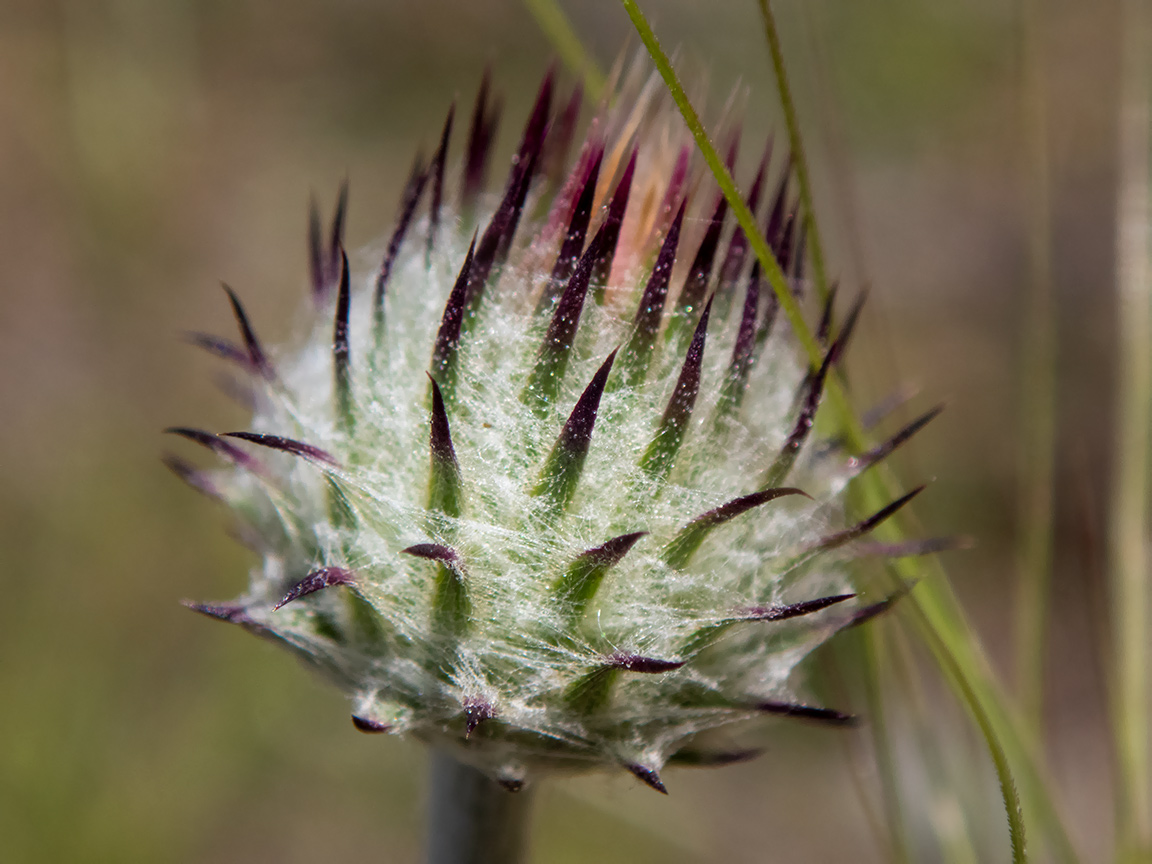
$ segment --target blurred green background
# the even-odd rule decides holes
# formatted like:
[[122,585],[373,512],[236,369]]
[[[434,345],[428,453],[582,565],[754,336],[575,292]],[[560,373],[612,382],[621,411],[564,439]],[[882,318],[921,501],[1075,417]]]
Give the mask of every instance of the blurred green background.
[[[219,365],[180,342],[182,330],[232,331],[218,279],[236,286],[267,342],[286,334],[306,288],[305,205],[312,190],[329,203],[341,178],[351,178],[349,244],[355,249],[385,236],[415,147],[432,144],[452,98],[468,106],[486,63],[507,100],[497,165],[504,161],[552,49],[525,8],[513,0],[0,0],[0,759],[0,861],[417,861],[420,849],[424,754],[417,745],[355,734],[345,701],[268,645],[188,613],[180,598],[227,599],[246,585],[247,555],[224,534],[221,516],[162,467],[163,426],[240,427],[246,419],[212,384]],[[978,547],[949,557],[948,570],[992,656],[1009,681],[1020,445],[1021,349],[1029,231],[1037,218],[1028,178],[1019,9],[998,0],[781,0],[777,6],[806,132],[832,270],[873,294],[853,359],[858,408],[904,384],[921,388],[920,409],[946,398],[949,409],[901,460],[907,480],[937,479],[916,507],[929,532],[972,534]],[[1057,531],[1046,712],[1052,770],[1076,840],[1094,861],[1110,849],[1109,769],[1103,705],[1100,541],[1110,436],[1117,23],[1112,0],[1044,5],[1042,73],[1049,95],[1052,266],[1059,329]],[[760,761],[714,772],[672,772],[666,800],[623,775],[546,783],[534,835],[538,862],[885,861],[859,797],[880,804],[866,735],[783,725]],[[754,2],[645,1],[663,42],[708,76],[709,103],[718,106],[738,81],[750,88],[746,128],[759,137],[779,118]],[[565,3],[576,29],[603,67],[637,42],[614,0]],[[986,805],[965,818],[1007,858],[999,802],[986,765],[970,769]],[[980,752],[959,712],[942,696],[938,719],[962,753]],[[746,173],[759,147],[750,136],[742,162]]]

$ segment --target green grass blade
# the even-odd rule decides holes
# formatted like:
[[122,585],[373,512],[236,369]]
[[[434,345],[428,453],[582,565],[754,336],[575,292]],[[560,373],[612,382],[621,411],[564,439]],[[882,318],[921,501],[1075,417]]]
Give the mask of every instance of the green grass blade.
[[[990,752],[1002,752],[1012,770],[1005,774],[993,756],[1002,787],[1010,787],[1013,776],[1017,782],[1018,802],[1004,800],[1009,813],[1018,803],[1027,815],[1028,821],[1048,840],[1054,860],[1067,864],[1075,864],[1080,860],[1066,830],[1065,823],[1051,795],[1052,784],[1010,706],[977,640],[971,630],[939,564],[935,561],[920,565],[906,558],[892,562],[892,568],[901,579],[923,579],[912,593],[913,622],[919,635],[931,649],[940,667],[954,684],[954,689],[985,736]],[[895,529],[889,536],[899,536]]]
[[1109,547],[1114,639],[1113,718],[1117,781],[1117,861],[1145,861],[1152,852],[1152,805],[1150,801],[1148,735],[1148,556],[1146,546],[1148,523],[1150,415],[1152,394],[1152,298],[1149,225],[1150,73],[1149,51],[1152,46],[1152,15],[1140,0],[1121,2],[1121,79],[1117,208],[1118,370]]
[[1008,756],[1003,746],[996,727],[960,664],[944,643],[930,628],[925,631],[926,640],[942,670],[965,702],[986,743],[994,764],[1006,812],[1009,830],[1013,864],[1024,864],[1027,860],[1023,811]]
[[582,76],[586,93],[592,102],[598,101],[603,93],[605,86],[605,77],[596,63],[587,52],[557,0],[524,0],[525,5],[532,14],[540,27],[553,44],[566,65],[575,73]]
[[886,707],[880,680],[880,671],[887,655],[882,634],[872,627],[858,628],[857,644],[862,648],[859,660],[868,720],[867,726],[875,753],[876,766],[884,802],[884,812],[895,864],[911,864],[912,858],[907,830],[903,816],[904,810],[893,743],[886,719]]
[[770,53],[780,101],[788,134],[794,168],[796,173],[803,210],[815,282],[819,297],[823,300],[828,297],[828,286],[822,245],[815,218],[815,212],[807,161],[775,21],[769,0],[758,0],[766,39]]
[[1019,581],[1016,600],[1015,651],[1015,677],[1024,730],[1039,745],[1043,738],[1043,660],[1050,603],[1049,598],[1054,530],[1053,513],[1056,422],[1056,322],[1052,296],[1050,225],[1051,203],[1047,133],[1047,98],[1039,39],[1040,17],[1037,0],[1026,0],[1022,51],[1025,100],[1026,162],[1030,165],[1029,288],[1024,325],[1021,374],[1022,402],[1020,449],[1023,480],[1020,497]]

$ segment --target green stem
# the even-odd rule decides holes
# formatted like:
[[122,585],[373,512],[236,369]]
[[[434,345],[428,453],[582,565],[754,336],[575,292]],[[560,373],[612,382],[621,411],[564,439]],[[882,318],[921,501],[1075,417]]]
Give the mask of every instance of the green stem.
[[822,243],[817,226],[807,160],[774,16],[772,12],[769,0],[758,0],[766,39],[770,53],[780,101],[789,138],[792,160],[796,173],[803,210],[809,250],[818,295],[823,300],[827,299],[828,287]]
[[698,147],[758,259],[764,275],[777,295],[780,306],[813,366],[818,367],[822,361],[823,349],[809,330],[784,274],[762,235],[755,219],[736,186],[730,173],[712,143],[676,74],[646,19],[634,0],[620,0],[624,7],[669,91]]
[[[1039,756],[1029,744],[978,642],[972,633],[957,600],[951,591],[942,568],[937,562],[927,562],[922,570],[905,560],[893,562],[892,569],[901,580],[923,579],[912,593],[911,619],[922,640],[928,645],[942,670],[956,683],[954,689],[983,733],[990,751],[997,750],[1007,757],[1005,762],[994,760],[1002,789],[1013,784],[1013,774],[1019,782],[1020,794],[1004,800],[1010,820],[1018,817],[1022,803],[1031,823],[1041,829],[1052,845],[1051,850],[1055,860],[1068,864],[1076,864],[1079,859],[1066,831],[1065,823],[1051,795],[1052,784],[1039,762]],[[1012,767],[1012,772],[1002,773],[1001,767]],[[954,678],[949,669],[957,671],[960,676]]]
[[869,730],[871,735],[884,803],[884,808],[894,864],[909,864],[912,860],[907,832],[904,823],[897,764],[886,719],[880,672],[885,652],[882,637],[873,627],[860,628],[859,644],[863,649],[863,679]]
[[431,787],[428,823],[427,864],[522,864],[526,859],[526,837],[531,798],[530,792],[509,792],[479,771],[438,750],[432,750]]
[[920,671],[907,628],[889,628],[893,631],[892,646],[889,652],[892,669],[898,680],[903,727],[915,744],[917,757],[923,770],[929,791],[930,824],[935,832],[942,860],[946,864],[974,864],[979,860],[960,796],[966,780],[958,770],[967,763],[969,748],[959,746],[950,724],[937,723],[932,715],[931,698],[925,693]]
[[1056,429],[1056,324],[1051,285],[1050,192],[1047,134],[1047,99],[1041,43],[1039,0],[1024,0],[1022,60],[1026,156],[1030,176],[1029,289],[1025,314],[1021,364],[1022,407],[1020,449],[1023,476],[1020,500],[1019,580],[1016,600],[1015,673],[1024,733],[1040,748],[1043,740],[1043,659],[1048,617],[1053,535],[1054,464]]
[[1149,602],[1147,540],[1149,480],[1150,402],[1152,395],[1152,290],[1149,263],[1149,77],[1150,20],[1144,0],[1125,0],[1121,4],[1121,78],[1117,215],[1117,268],[1119,360],[1109,544],[1113,610],[1114,644],[1113,716],[1117,781],[1118,861],[1143,860],[1152,852],[1152,816],[1149,796],[1147,606]]
[[[1020,774],[1030,807],[1052,840],[1058,860],[1074,863],[1077,859],[1034,753],[1027,747],[995,678],[938,563],[917,564],[903,558],[892,565],[894,574],[904,582],[921,580],[910,596],[914,623],[985,738],[998,775],[1017,861],[1022,861],[1024,829],[1020,801],[1013,778],[1013,765]],[[802,316],[780,268],[684,92],[674,70],[635,0],[620,0],[670,92],[729,205],[761,263],[762,272],[773,289],[797,339],[814,366],[820,363],[821,350]],[[828,381],[827,397],[849,447],[859,452],[864,446],[864,435],[838,382]],[[891,499],[894,483],[888,472],[874,468],[861,477],[859,484],[865,501],[883,503]],[[881,534],[890,538],[902,520],[889,520]]]
[[1006,751],[1002,745],[991,716],[984,709],[979,696],[972,688],[971,684],[960,665],[933,631],[926,634],[926,639],[941,668],[969,707],[970,714],[980,730],[986,742],[995,767],[1007,815],[1013,864],[1024,864],[1027,858],[1023,812]]
[[596,103],[603,92],[605,85],[605,78],[595,62],[586,52],[581,41],[574,31],[567,17],[556,0],[524,0],[525,4],[533,15],[540,27],[556,47],[566,65],[575,73],[583,78],[586,93],[591,103]]

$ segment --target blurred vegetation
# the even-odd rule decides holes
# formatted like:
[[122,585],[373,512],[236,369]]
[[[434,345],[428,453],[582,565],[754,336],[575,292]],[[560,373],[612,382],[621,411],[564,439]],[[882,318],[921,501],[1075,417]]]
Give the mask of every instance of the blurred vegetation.
[[[217,366],[179,341],[184,329],[227,331],[229,314],[216,281],[236,285],[267,342],[287,332],[305,286],[305,203],[313,190],[327,201],[345,174],[352,183],[350,246],[376,250],[390,221],[413,151],[432,142],[450,100],[469,101],[487,63],[507,101],[503,153],[553,50],[519,2],[300,0],[0,0],[0,579],[0,857],[14,861],[413,861],[418,859],[424,757],[418,745],[355,735],[344,702],[271,647],[187,613],[179,598],[227,598],[241,589],[250,560],[220,529],[221,518],[160,466],[161,427],[186,422],[213,428],[241,425],[245,418],[212,384]],[[1010,680],[1019,483],[1020,342],[1027,305],[1030,194],[1018,8],[992,0],[826,0],[777,3],[832,271],[873,291],[851,378],[858,408],[906,384],[950,408],[899,462],[906,478],[938,478],[917,506],[929,531],[974,535],[977,549],[949,559],[949,572],[995,661]],[[1042,6],[1043,76],[1052,101],[1048,117],[1052,289],[1058,338],[1054,562],[1043,718],[1054,783],[1086,861],[1110,854],[1110,771],[1101,652],[1106,643],[1102,550],[1111,436],[1117,5],[1108,0]],[[534,840],[537,861],[885,861],[889,853],[867,822],[880,800],[866,738],[782,725],[761,761],[720,771],[672,773],[666,800],[624,778],[588,777],[545,786]],[[663,40],[709,72],[707,92],[718,105],[739,79],[749,90],[747,130],[757,136],[779,121],[754,2],[645,2]],[[993,780],[957,707],[937,688],[888,722],[911,743],[921,709],[956,743],[939,760],[970,775],[977,807],[962,813],[981,849],[1005,849]],[[617,2],[566,3],[573,25],[603,66],[637,44]]]

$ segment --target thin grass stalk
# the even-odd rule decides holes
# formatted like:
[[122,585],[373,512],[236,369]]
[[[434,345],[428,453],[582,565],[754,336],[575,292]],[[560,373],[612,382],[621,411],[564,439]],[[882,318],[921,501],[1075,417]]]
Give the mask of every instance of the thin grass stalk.
[[[730,173],[711,141],[676,74],[643,13],[633,0],[620,0],[624,7],[679,110],[703,157],[761,264],[762,272],[777,295],[780,306],[813,367],[818,368],[822,361],[824,350],[808,328],[798,304],[788,285],[786,277],[765,241],[753,215],[736,186]],[[836,388],[828,387],[834,399]]]
[[[1018,785],[1019,797],[1033,833],[1047,837],[1054,860],[1066,864],[1076,864],[1080,858],[1067,832],[1066,823],[1051,794],[1054,785],[1040,759],[1021,730],[1018,717],[1010,705],[980,645],[972,633],[941,565],[927,561],[921,568],[896,561],[891,569],[899,578],[924,580],[912,594],[907,616],[942,668],[951,667],[964,671],[966,688],[956,690],[975,720],[978,711],[995,732],[997,745],[1007,756]],[[890,537],[899,536],[899,526],[895,526]]]
[[[977,860],[968,823],[961,812],[954,812],[942,822],[939,812],[943,806],[961,807],[955,801],[954,782],[947,777],[940,758],[945,741],[942,729],[927,718],[925,700],[913,660],[906,628],[893,631],[875,627],[862,629],[856,641],[861,648],[856,673],[861,682],[875,766],[878,774],[888,832],[891,859],[900,863],[913,860],[908,829],[908,795],[901,794],[900,769],[893,745],[893,725],[888,719],[885,694],[890,686],[902,695],[900,712],[911,711],[912,719],[902,718],[916,729],[916,756],[929,770],[933,785],[932,826],[936,830],[943,860],[956,864]],[[843,130],[836,130],[835,97],[827,79],[826,54],[810,20],[806,51],[816,61],[812,71],[816,81],[825,140],[832,145],[831,161],[840,200],[835,211],[841,219],[850,253],[863,285],[868,286],[867,268],[856,213],[850,167],[843,151]],[[806,175],[808,162],[798,122],[789,131],[792,146],[802,159]],[[787,74],[776,75],[777,84],[784,83],[778,98],[791,109],[793,103]],[[820,6],[805,5],[801,11],[809,16],[820,14]],[[775,18],[767,18],[766,25],[775,34]],[[781,51],[776,52],[780,71],[785,71]],[[881,344],[891,349],[891,339],[880,339]],[[886,323],[885,309],[871,310],[881,315]],[[813,218],[811,228],[818,235],[817,221]]]
[[541,29],[556,47],[564,63],[576,74],[582,78],[587,96],[594,104],[599,100],[605,88],[606,80],[595,61],[588,53],[573,29],[570,22],[556,0],[524,0],[525,5],[534,17]]
[[[957,746],[955,739],[947,738],[947,731],[929,716],[928,704],[912,649],[912,629],[905,626],[889,630],[873,627],[860,630],[867,661],[858,672],[866,699],[866,711],[882,785],[888,783],[893,791],[885,791],[885,802],[890,826],[902,826],[912,819],[907,807],[909,799],[919,801],[922,811],[928,811],[944,860],[953,864],[975,860],[975,848],[969,825],[957,800],[957,778],[949,777],[943,754]],[[900,794],[897,778],[901,775],[892,742],[898,734],[884,717],[887,711],[885,699],[887,693],[900,694],[898,709],[903,726],[912,728],[916,757],[926,771],[932,793],[931,803],[927,806],[919,790],[914,794]],[[905,530],[890,531],[887,536],[893,541],[916,533],[921,527],[915,525]],[[911,841],[905,827],[901,842],[906,848],[897,852],[903,861],[913,858],[907,848]],[[895,576],[889,571],[893,589],[905,581],[905,577]],[[877,717],[881,718],[881,728],[873,728]],[[943,821],[939,818],[941,813],[953,814]],[[867,505],[858,502],[857,507],[867,510]],[[886,677],[893,680],[885,685]]]
[[[910,595],[913,622],[983,734],[997,772],[1008,820],[1014,861],[1025,861],[1024,826],[1012,765],[1024,774],[1026,797],[1034,800],[1032,809],[1054,843],[1054,851],[1061,862],[1074,862],[1078,859],[1034,755],[1019,734],[1015,718],[938,564],[919,565],[897,560],[891,567],[899,579],[912,582],[928,575]],[[620,0],[657,67],[716,180],[748,238],[798,340],[814,365],[819,362],[819,348],[790,293],[786,280],[703,127],[648,22],[634,0]],[[863,449],[863,434],[838,382],[829,381],[828,398],[851,448]],[[878,502],[890,493],[891,478],[886,471],[873,471],[861,478],[860,489],[865,498]],[[896,527],[882,533],[889,537]]]
[[[859,632],[857,674],[861,682],[875,767],[878,775],[892,861],[909,862],[914,859],[908,827],[907,795],[902,795],[898,759],[894,745],[893,730],[887,716],[885,670],[891,670],[893,661],[903,661],[892,686],[904,694],[903,711],[909,703],[916,705],[918,758],[926,764],[935,758],[932,739],[938,728],[923,721],[923,700],[905,639],[888,639],[885,630],[869,626]],[[834,95],[827,83],[821,43],[810,27],[806,51],[816,59],[814,70],[823,122],[828,133],[824,138],[833,144],[832,159],[838,193],[842,199],[837,208],[858,274],[868,286],[863,248],[857,223],[851,172],[843,151],[843,136],[835,133]],[[808,180],[808,161],[771,8],[762,4],[761,12],[772,57],[780,102],[784,105],[791,150],[796,154],[795,164],[803,165],[802,198],[812,208],[811,185]],[[962,818],[950,828],[943,828],[933,819],[944,859],[952,863],[965,860],[955,850],[972,848],[966,822]],[[825,272],[818,222],[813,216],[806,227],[816,239],[815,251],[819,272]],[[935,796],[947,794],[948,783],[937,778]],[[802,11],[812,16],[818,8],[807,4]],[[880,341],[891,348],[889,338]],[[957,828],[964,836],[956,838]]]
[[1028,166],[1029,231],[1029,284],[1023,325],[1020,386],[1022,407],[1020,445],[1022,479],[1019,506],[1018,579],[1015,612],[1015,674],[1024,735],[1031,738],[1037,748],[1043,747],[1043,660],[1050,610],[1050,591],[1054,526],[1054,470],[1056,427],[1056,318],[1052,295],[1050,166],[1047,130],[1047,94],[1042,44],[1040,0],[1022,0],[1022,57],[1025,160]]
[[1148,657],[1147,652],[1148,557],[1146,550],[1148,521],[1150,400],[1152,396],[1152,290],[1149,263],[1149,126],[1150,24],[1148,6],[1141,0],[1124,0],[1121,5],[1121,62],[1119,152],[1117,203],[1118,383],[1111,501],[1109,549],[1114,639],[1113,721],[1116,757],[1118,861],[1144,861],[1152,851],[1152,832],[1149,781]]
[[904,815],[904,807],[901,798],[896,759],[891,743],[890,732],[886,719],[884,700],[879,673],[887,647],[882,636],[874,627],[860,628],[857,641],[862,648],[863,683],[870,736],[872,740],[884,803],[884,808],[893,860],[899,864],[911,864],[912,859]]
[[532,796],[529,791],[511,793],[476,769],[466,765],[440,750],[433,750],[426,853],[426,864],[521,864],[526,860],[528,823]]
[[933,629],[929,628],[925,632],[926,639],[944,674],[969,708],[969,712],[979,728],[987,744],[1001,788],[1001,795],[1006,808],[1013,864],[1024,864],[1028,859],[1023,811],[1006,750],[1002,745],[992,717],[984,708],[982,701],[963,669]]
[[[891,840],[893,833],[887,813],[881,814],[874,801],[874,749],[869,749],[859,736],[842,736],[840,740],[849,769],[848,773],[866,823],[879,849],[886,853],[897,864],[909,864],[906,849],[896,850]],[[814,680],[817,685],[823,680],[832,684],[831,691],[838,694],[837,702],[847,702],[845,695],[848,680],[862,680],[866,689],[870,684],[858,670],[862,663],[862,654],[855,639],[850,638],[833,645],[822,664],[821,677]],[[859,628],[858,633],[865,633],[870,628]],[[871,716],[868,725],[872,725]]]
[[[843,107],[830,73],[830,52],[827,40],[822,34],[829,26],[829,16],[834,14],[827,4],[799,3],[800,20],[806,33],[799,52],[805,57],[807,74],[811,75],[813,83],[813,96],[817,103],[814,108],[818,116],[819,138],[826,152],[827,181],[836,192],[835,206],[829,215],[836,219],[846,254],[845,258],[859,284],[866,289],[871,283],[869,257],[865,250],[861,227],[859,186],[850,155]],[[882,337],[878,341],[889,349],[885,354],[891,354],[890,340]]]
[[894,675],[898,680],[902,695],[901,708],[912,731],[918,758],[928,781],[931,797],[927,807],[940,851],[941,860],[950,864],[975,864],[978,858],[959,794],[963,786],[963,778],[956,776],[954,764],[948,760],[956,753],[958,743],[947,724],[938,722],[930,714],[930,700],[924,689],[921,671],[916,663],[908,629],[893,628],[888,657]]
[[810,177],[806,155],[775,19],[769,0],[758,0],[765,36],[769,49],[779,97],[789,138],[791,156],[795,170],[802,204],[814,279],[819,297],[823,300],[827,298],[828,287],[822,241],[817,226]]

